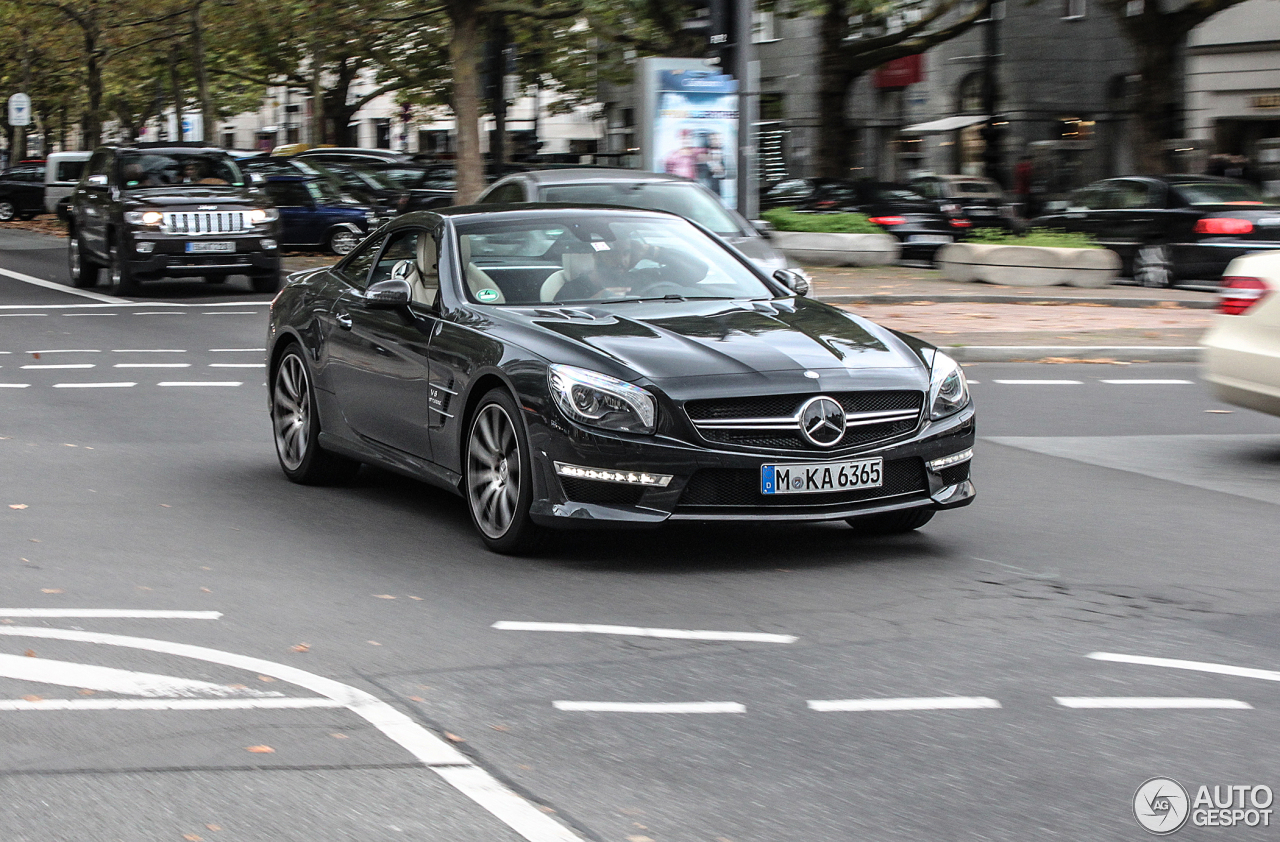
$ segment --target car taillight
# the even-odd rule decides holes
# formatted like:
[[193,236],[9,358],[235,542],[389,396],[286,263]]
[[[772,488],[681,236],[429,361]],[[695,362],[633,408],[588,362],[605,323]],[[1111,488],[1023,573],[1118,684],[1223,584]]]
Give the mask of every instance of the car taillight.
[[1195,232],[1201,234],[1234,235],[1251,233],[1254,226],[1250,220],[1225,217],[1208,217],[1198,220],[1195,226]]
[[871,217],[869,220],[870,222],[884,226],[893,226],[902,225],[907,222],[906,218],[901,216],[881,216],[877,217]]
[[1228,315],[1241,315],[1261,301],[1271,290],[1263,279],[1248,277],[1228,276],[1222,278],[1219,302],[1219,312]]
[[972,226],[972,222],[970,220],[961,218],[953,218],[949,220],[951,226],[958,228],[967,228]]
[[819,200],[814,202],[814,206],[818,208],[828,208],[836,206],[837,202],[833,200]]

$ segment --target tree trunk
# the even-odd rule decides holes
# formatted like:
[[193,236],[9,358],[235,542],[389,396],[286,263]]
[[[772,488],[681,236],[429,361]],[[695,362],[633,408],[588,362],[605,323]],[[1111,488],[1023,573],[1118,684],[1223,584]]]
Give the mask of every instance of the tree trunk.
[[337,65],[337,82],[323,95],[325,115],[333,121],[326,142],[331,142],[338,146],[358,146],[358,131],[354,131],[350,124],[354,116],[363,106],[364,102],[350,103],[350,90],[363,66],[362,60],[346,57]]
[[202,124],[202,135],[200,139],[208,143],[217,143],[216,121],[217,117],[209,87],[206,64],[202,12],[202,2],[196,2],[192,8],[191,19],[192,66],[201,108]]
[[169,63],[169,73],[174,107],[175,125],[175,137],[168,140],[180,142],[184,140],[183,123],[183,102],[184,98],[179,77],[177,47],[175,46],[170,50]]
[[479,141],[480,97],[477,66],[480,50],[479,14],[471,0],[458,0],[449,6],[452,25],[452,35],[449,48],[453,79],[453,107],[456,123],[457,151],[457,192],[455,198],[458,204],[467,204],[474,201],[484,189],[484,170]]
[[83,144],[90,149],[96,148],[101,142],[102,123],[101,118],[101,104],[103,87],[102,74],[99,58],[96,32],[86,29],[84,33],[84,43],[86,54],[86,84],[88,99],[88,105],[84,115],[84,125]]
[[1137,66],[1141,79],[1138,86],[1134,144],[1135,162],[1139,172],[1151,174],[1166,173],[1169,169],[1170,161],[1164,142],[1174,137],[1178,129],[1178,104],[1181,99],[1177,76],[1182,34],[1168,31],[1157,33],[1149,23],[1142,33],[1128,32],[1135,51]]
[[848,91],[856,77],[850,75],[843,65],[842,49],[847,17],[842,0],[832,0],[827,3],[821,20],[818,94],[819,116],[818,144],[815,174],[820,177],[847,178],[849,173],[851,140],[845,116],[845,109]]

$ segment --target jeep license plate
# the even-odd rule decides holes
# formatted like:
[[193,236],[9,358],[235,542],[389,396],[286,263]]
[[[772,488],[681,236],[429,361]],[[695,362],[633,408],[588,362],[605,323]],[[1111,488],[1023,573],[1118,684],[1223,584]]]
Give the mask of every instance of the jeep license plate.
[[235,253],[235,242],[225,241],[223,242],[188,242],[185,246],[185,252],[189,254],[218,253]]

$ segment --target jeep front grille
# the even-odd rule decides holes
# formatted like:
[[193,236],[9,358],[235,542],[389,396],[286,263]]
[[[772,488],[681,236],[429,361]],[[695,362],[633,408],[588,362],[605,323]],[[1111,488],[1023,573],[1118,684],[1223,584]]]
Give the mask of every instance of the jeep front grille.
[[243,233],[250,230],[252,226],[246,219],[246,211],[198,211],[164,212],[161,233],[179,235],[218,235]]

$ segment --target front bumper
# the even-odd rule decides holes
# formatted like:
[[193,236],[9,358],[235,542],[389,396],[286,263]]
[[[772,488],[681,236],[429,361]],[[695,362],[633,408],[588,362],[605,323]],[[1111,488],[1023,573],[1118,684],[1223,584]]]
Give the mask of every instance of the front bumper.
[[[655,525],[670,521],[827,521],[897,510],[958,508],[973,502],[976,492],[969,476],[969,460],[933,472],[926,463],[972,448],[975,438],[975,414],[972,406],[942,421],[925,423],[912,435],[884,445],[834,455],[809,452],[763,453],[701,447],[672,438],[622,439],[546,422],[542,414],[526,412],[531,445],[535,495],[530,515],[538,524],[561,528],[584,528],[607,525]],[[760,491],[761,465],[834,461],[880,456],[884,461],[884,487],[801,495],[763,495]],[[556,462],[591,468],[672,476],[666,487],[633,485],[556,475]]]
[[[215,236],[198,238],[136,232],[126,237],[125,246],[130,273],[138,277],[172,277],[239,274],[250,275],[263,275],[280,271],[279,230],[271,230],[260,233],[221,237]],[[235,252],[186,254],[186,244],[210,240],[235,243]],[[140,252],[138,244],[151,244],[151,251],[147,253]],[[264,248],[263,239],[277,242],[276,248]]]

